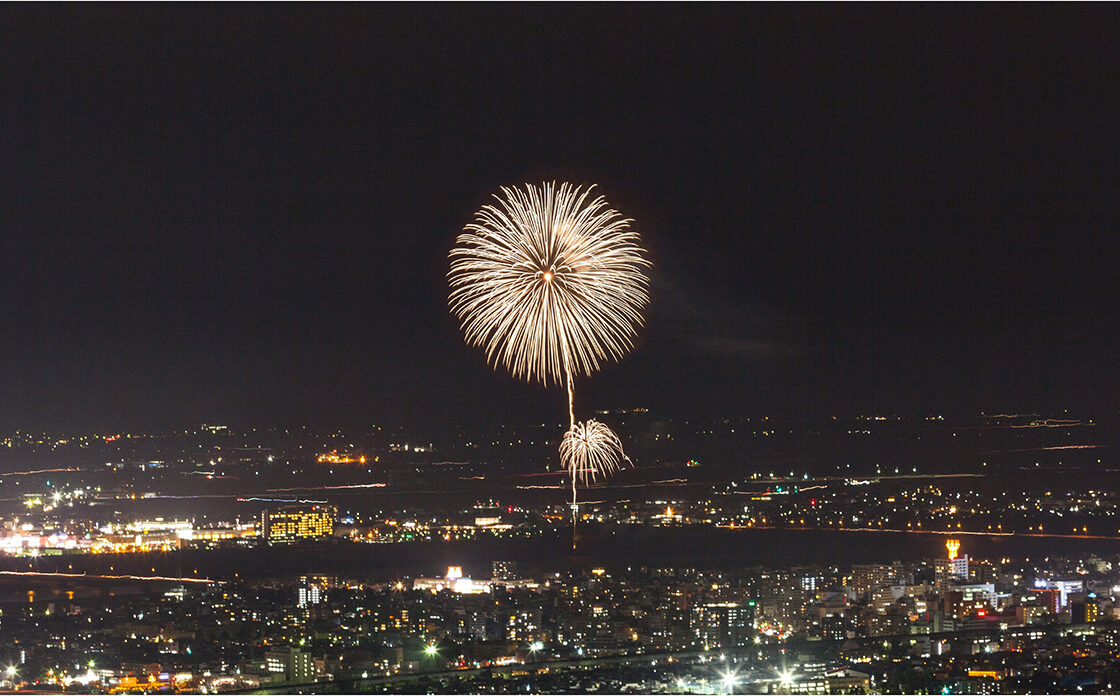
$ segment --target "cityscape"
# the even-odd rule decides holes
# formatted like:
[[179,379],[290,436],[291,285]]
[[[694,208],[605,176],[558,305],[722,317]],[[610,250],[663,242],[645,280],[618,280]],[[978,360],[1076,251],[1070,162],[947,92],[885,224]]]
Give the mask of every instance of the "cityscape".
[[[597,416],[634,436],[628,447],[642,463],[590,488],[580,507],[579,548],[571,549],[562,472],[523,467],[525,459],[549,462],[546,424],[425,439],[382,425],[355,430],[247,429],[208,424],[175,431],[76,435],[19,432],[5,436],[0,570],[1,626],[8,641],[0,651],[8,687],[115,693],[175,692],[346,693],[384,692],[909,693],[1109,692],[1120,631],[1120,526],[1114,469],[1103,458],[1115,440],[1116,424],[1084,416],[1029,414],[750,418],[679,422],[635,407]],[[744,453],[759,466],[744,468],[736,459]],[[806,454],[789,470],[791,449]]]
[[1120,4],[700,3],[12,3],[0,6],[0,605],[0,694],[1120,694],[1120,150]]

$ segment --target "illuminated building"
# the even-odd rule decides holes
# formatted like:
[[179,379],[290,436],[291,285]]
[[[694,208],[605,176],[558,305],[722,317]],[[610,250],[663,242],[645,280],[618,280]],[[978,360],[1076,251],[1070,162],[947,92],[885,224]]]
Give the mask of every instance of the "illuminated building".
[[325,593],[326,585],[325,578],[314,576],[301,576],[299,586],[297,592],[297,605],[302,608],[312,605],[317,605],[322,602]]
[[197,542],[220,542],[253,537],[257,535],[256,525],[252,524],[243,524],[231,525],[227,524],[204,528],[193,528],[190,540]]
[[966,554],[957,557],[950,562],[952,577],[968,582],[969,577],[969,556]]
[[[1049,607],[1045,606],[1041,604],[1021,604],[1016,607],[1016,624],[1026,625],[1041,621],[1043,616],[1048,613],[1053,613],[1048,611]],[[1056,592],[1054,593],[1054,601],[1056,604]]]
[[708,649],[720,649],[743,648],[753,645],[755,612],[753,602],[749,604],[729,603],[713,603],[705,604],[697,608],[696,621],[696,634],[702,646]]
[[265,652],[265,662],[267,671],[276,675],[284,675],[280,678],[287,683],[296,684],[312,683],[315,679],[315,672],[311,654],[294,648],[285,647]]
[[1080,580],[1055,580],[1037,579],[1035,583],[1035,589],[1046,589],[1058,591],[1058,605],[1052,610],[1056,613],[1067,608],[1070,595],[1082,592],[1085,590],[1084,582]]
[[262,512],[261,535],[268,543],[286,543],[306,539],[330,537],[333,533],[336,510],[333,506],[315,505],[309,507],[295,506],[273,511],[266,510]]
[[969,569],[968,554],[960,555],[959,552],[961,544],[958,539],[948,539],[945,544],[948,552],[948,572],[951,578],[961,580],[967,582],[969,578]]
[[492,562],[492,577],[496,580],[512,580],[517,579],[517,563],[513,561],[500,561],[496,560]]
[[468,577],[463,577],[461,566],[448,566],[446,576],[442,578],[416,578],[413,582],[413,589],[420,590],[428,590],[434,593],[446,589],[458,594],[476,594],[490,592],[491,588],[489,582],[481,582],[477,583]]
[[1038,604],[1045,612],[1054,614],[1059,613],[1062,606],[1062,601],[1060,593],[1057,589],[1045,589],[1035,588],[1031,590],[1032,595],[1036,595],[1038,599]]
[[1096,598],[1095,594],[1091,593],[1087,595],[1081,594],[1069,596],[1069,611],[1071,619],[1071,623],[1077,624],[1084,623],[1093,623],[1098,620],[1100,612],[1100,606]]
[[874,590],[886,585],[890,585],[897,576],[896,570],[892,565],[882,564],[853,564],[850,586],[856,600],[868,595]]

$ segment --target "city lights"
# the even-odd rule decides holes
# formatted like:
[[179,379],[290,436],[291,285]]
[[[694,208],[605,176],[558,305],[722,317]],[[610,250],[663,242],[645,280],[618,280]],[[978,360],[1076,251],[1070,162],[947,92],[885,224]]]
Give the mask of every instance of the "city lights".
[[1114,3],[939,5],[559,3],[266,5],[0,3],[4,181],[0,309],[0,694],[213,694],[987,694],[1120,692],[1120,142],[1120,8]]
[[721,684],[728,694],[734,693],[735,688],[740,682],[740,677],[737,670],[726,670],[721,673],[720,680]]
[[[1013,683],[1017,676],[983,661],[1051,649],[1087,660],[1083,635],[1107,645],[1120,608],[1120,559],[1104,553],[1067,558],[1016,554],[1022,540],[1074,531],[1082,544],[1120,515],[1120,499],[1095,480],[1016,491],[1014,483],[992,490],[973,485],[977,475],[962,473],[896,479],[850,475],[846,464],[833,475],[802,471],[709,473],[710,482],[687,486],[686,459],[677,472],[650,471],[641,487],[581,504],[582,518],[602,536],[679,534],[686,559],[756,541],[749,536],[795,530],[800,536],[837,522],[854,539],[909,528],[909,543],[928,543],[928,558],[890,561],[890,537],[884,537],[883,562],[852,562],[828,544],[815,546],[798,566],[725,571],[695,567],[695,561],[633,564],[620,557],[594,557],[584,572],[545,566],[536,577],[506,559],[482,568],[469,552],[413,573],[395,566],[376,582],[340,576],[331,561],[332,550],[389,545],[524,539],[548,549],[565,525],[566,505],[544,478],[513,477],[511,490],[540,490],[540,502],[499,500],[488,464],[454,458],[455,444],[432,442],[449,460],[428,466],[408,461],[417,450],[393,452],[388,465],[417,478],[417,484],[393,483],[394,491],[423,490],[417,501],[388,510],[379,496],[358,503],[356,492],[376,490],[358,461],[326,470],[315,454],[335,439],[386,455],[358,437],[334,434],[285,447],[269,442],[247,448],[289,462],[315,467],[315,480],[252,490],[267,456],[235,466],[202,448],[188,435],[157,470],[197,486],[239,486],[203,519],[184,512],[207,497],[134,487],[151,483],[149,469],[105,467],[130,485],[112,492],[109,482],[70,481],[84,472],[50,472],[51,486],[21,476],[29,492],[12,500],[0,521],[0,554],[18,558],[16,569],[0,571],[0,579],[22,589],[20,609],[5,609],[4,625],[38,656],[94,648],[98,653],[47,674],[37,656],[4,680],[122,691],[176,687],[209,692],[371,675],[378,678],[426,671],[539,669],[567,681],[569,662],[583,664],[595,675],[613,674],[632,658],[652,684],[670,691],[869,691],[872,675],[893,685],[890,665],[932,659],[943,671],[955,659],[968,679]],[[211,548],[233,554],[250,547],[284,565],[312,551],[325,568],[260,587],[260,572],[249,566],[223,572],[205,559]],[[253,655],[229,644],[237,660],[207,676],[194,669],[208,652],[189,635],[207,625],[210,632],[250,631],[268,654],[254,672]],[[122,621],[130,627],[125,637],[169,656],[158,673],[128,674],[112,647],[94,647],[89,638]],[[699,424],[663,421],[664,441],[692,447],[714,429],[754,439],[748,420]],[[54,593],[39,583],[142,583],[146,589],[94,614],[100,590],[77,587]],[[792,645],[836,647],[852,636],[875,639],[853,644],[835,667],[788,651]],[[501,453],[533,441],[545,457],[552,446],[540,431],[509,429],[486,450]],[[370,656],[354,652],[360,636],[392,634],[419,646]],[[486,492],[475,501],[446,504],[426,492],[474,486]],[[84,520],[87,498],[95,514],[111,501],[118,514]],[[179,624],[159,603],[183,608],[193,619]],[[107,566],[109,575],[90,571],[106,552],[118,556]],[[988,558],[983,537],[1002,539],[999,555]],[[178,550],[196,553],[189,568],[181,566]],[[70,625],[67,635],[44,633],[48,625]],[[788,427],[771,417],[764,432]],[[509,647],[479,653],[474,644]],[[440,648],[444,640],[459,647],[453,655]],[[49,608],[56,618],[44,625],[40,615]],[[961,641],[976,635],[974,650]],[[26,500],[47,501],[28,510]]]

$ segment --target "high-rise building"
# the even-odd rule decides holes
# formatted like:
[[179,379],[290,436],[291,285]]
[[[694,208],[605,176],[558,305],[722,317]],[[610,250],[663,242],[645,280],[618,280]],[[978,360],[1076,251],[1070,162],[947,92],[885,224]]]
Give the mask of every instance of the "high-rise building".
[[320,604],[322,601],[329,584],[329,579],[325,576],[301,576],[299,586],[297,590],[297,604],[301,608]]
[[492,577],[496,580],[513,580],[517,579],[517,563],[514,561],[504,561],[496,560],[492,562]]
[[952,582],[969,582],[969,562],[967,554],[959,555],[960,541],[956,539],[950,539],[945,543],[948,552],[947,559],[935,559],[935,586],[942,589]]
[[1085,591],[1085,583],[1081,580],[1048,580],[1039,578],[1035,583],[1035,588],[1042,589],[1049,589],[1057,591],[1059,599],[1058,607],[1055,610],[1055,614],[1059,611],[1067,608],[1070,595],[1081,593]]
[[880,587],[892,584],[897,579],[898,569],[892,565],[884,564],[853,564],[850,586],[856,600],[861,599]]
[[315,585],[309,586],[301,586],[298,590],[298,606],[302,608],[311,605],[318,605],[321,601],[321,593],[319,587]]
[[304,539],[324,538],[332,536],[337,509],[333,506],[319,505],[311,506],[291,506],[273,510],[262,511],[261,530],[261,537],[269,543],[288,543]]
[[1032,604],[1021,604],[1016,607],[1016,623],[1023,625],[1031,624],[1042,621],[1042,617],[1048,613],[1048,607],[1040,603],[1034,603]]
[[969,556],[966,553],[955,558],[950,562],[951,568],[951,572],[954,578],[961,580],[963,582],[968,582],[969,578]]
[[290,684],[302,684],[314,682],[315,678],[315,669],[311,654],[291,647],[284,647],[268,651],[265,655],[265,662],[267,671],[277,676],[282,675],[281,679]]
[[952,583],[953,578],[952,575],[953,570],[951,561],[945,558],[936,558],[933,563],[934,571],[934,577],[933,590],[938,593],[946,591]]
[[1036,588],[1031,590],[1031,594],[1038,596],[1038,605],[1043,608],[1046,612],[1054,614],[1059,613],[1062,607],[1061,595],[1057,589],[1042,589]]
[[696,634],[704,648],[720,649],[743,648],[753,644],[755,610],[751,603],[708,603],[697,608],[696,621]]
[[1084,623],[1092,623],[1097,621],[1100,613],[1100,606],[1094,594],[1073,594],[1069,596],[1069,610],[1071,619],[1071,623],[1077,624]]

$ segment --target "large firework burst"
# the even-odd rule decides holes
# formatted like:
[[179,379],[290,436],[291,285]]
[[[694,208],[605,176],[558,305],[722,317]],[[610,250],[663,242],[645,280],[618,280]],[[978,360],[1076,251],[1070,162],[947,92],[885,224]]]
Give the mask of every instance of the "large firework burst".
[[591,375],[606,361],[619,359],[632,349],[648,298],[648,280],[644,272],[650,265],[631,225],[600,196],[591,198],[593,186],[585,188],[568,184],[545,183],[517,188],[502,188],[503,196],[494,195],[498,205],[485,205],[459,237],[450,254],[450,308],[461,323],[467,342],[485,349],[489,363],[506,366],[515,377],[545,384],[566,382],[570,423],[560,447],[561,461],[572,477],[574,526],[577,514],[576,483],[585,485],[616,470],[626,458],[618,436],[598,421],[575,422],[573,374]]
[[490,362],[504,365],[517,377],[548,384],[558,383],[572,373],[593,374],[606,360],[618,360],[632,348],[637,329],[643,322],[641,311],[648,302],[648,280],[642,269],[650,265],[628,220],[609,207],[602,196],[591,199],[593,186],[585,189],[567,184],[544,183],[539,187],[527,183],[524,189],[503,187],[496,205],[485,205],[457,239],[457,246],[451,251],[450,306],[460,320],[468,343],[484,347]]

